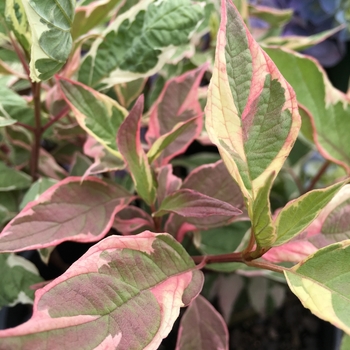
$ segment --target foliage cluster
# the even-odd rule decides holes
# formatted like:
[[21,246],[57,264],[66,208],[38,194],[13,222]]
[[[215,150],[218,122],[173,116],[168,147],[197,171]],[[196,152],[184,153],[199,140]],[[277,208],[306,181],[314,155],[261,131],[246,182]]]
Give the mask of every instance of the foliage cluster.
[[[342,27],[307,37],[273,36],[291,19],[292,11],[271,9],[242,1],[214,0],[80,0],[7,0],[0,5],[0,156],[0,307],[33,302],[33,314],[30,320],[16,327],[0,331],[0,349],[157,349],[173,327],[182,307],[188,306],[180,322],[176,349],[228,349],[228,321],[235,301],[246,285],[253,306],[263,313],[268,299],[279,305],[285,282],[306,308],[350,335],[350,276],[348,269],[350,246],[350,187],[347,183],[350,170],[350,98],[332,86],[318,61],[297,52],[322,42]],[[55,280],[43,282],[35,266],[20,253],[36,249],[46,264],[56,246],[65,241],[96,243]],[[249,15],[264,21],[270,26],[261,37],[255,39],[249,29]],[[189,155],[184,152],[195,143],[205,149],[217,148],[218,153],[201,152]],[[222,315],[209,302],[215,293]]]

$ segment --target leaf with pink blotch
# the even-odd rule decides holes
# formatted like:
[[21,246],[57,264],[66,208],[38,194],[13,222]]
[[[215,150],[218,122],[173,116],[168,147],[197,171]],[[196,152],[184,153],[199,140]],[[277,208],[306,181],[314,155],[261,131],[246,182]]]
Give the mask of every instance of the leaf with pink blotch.
[[187,121],[197,116],[195,123],[191,123],[168,147],[166,147],[155,163],[158,165],[166,165],[173,158],[177,155],[183,153],[191,143],[194,140],[198,137],[201,132],[203,123],[202,118],[202,110],[198,100],[198,89],[202,78],[207,68],[207,63],[206,65],[185,73],[181,76],[170,79],[165,85],[159,97],[153,106],[150,112],[150,118],[149,127],[146,138],[150,147],[162,136],[170,132],[178,123]]
[[0,350],[34,349],[38,350],[57,349],[157,349],[163,339],[167,336],[179,314],[180,308],[189,304],[200,293],[203,283],[203,276],[183,247],[168,234],[146,231],[136,236],[110,236],[92,247],[62,275],[41,289],[36,291],[32,318],[21,326],[0,331]]
[[127,235],[136,234],[141,232],[147,229],[154,230],[154,223],[152,217],[142,209],[134,206],[129,205],[117,213],[114,220],[113,227],[123,235]]
[[176,350],[229,350],[228,341],[229,336],[228,334],[228,330],[225,322],[222,317],[208,301],[203,296],[198,296],[189,306],[181,320],[177,341]]
[[166,231],[178,237],[183,237],[184,234],[194,228],[203,229],[208,229],[222,226],[236,220],[247,220],[248,218],[244,205],[243,197],[238,186],[228,171],[225,165],[221,160],[215,163],[203,165],[198,167],[189,174],[182,184],[181,189],[192,189],[210,197],[212,197],[227,203],[241,210],[242,214],[238,216],[231,217],[220,215],[210,216],[199,218],[188,218],[182,217],[176,214],[171,214],[166,223]]
[[230,217],[242,214],[242,211],[225,202],[190,189],[181,189],[174,192],[167,196],[162,202],[158,210],[152,214],[156,217],[165,215],[167,213],[174,213],[186,217],[203,218],[213,216],[225,216]]
[[181,187],[182,181],[182,180],[173,174],[173,169],[171,164],[169,164],[162,167],[158,170],[157,183],[158,181],[157,192],[157,198],[158,204],[162,203],[162,202],[168,195],[177,190]]
[[239,186],[245,198],[252,223],[252,229],[259,247],[270,247],[276,239],[276,235],[270,212],[269,195],[273,182],[290,152],[298,135],[301,124],[295,92],[278,70],[275,64],[254,39],[231,0],[221,0],[221,23],[218,33],[214,69],[208,91],[208,96],[206,108],[206,129],[211,140],[218,148],[222,158],[232,176]]
[[94,242],[104,237],[112,226],[115,214],[127,206],[134,197],[123,188],[114,184],[109,184],[91,176],[81,183],[81,177],[69,177],[51,187],[35,200],[27,204],[23,210],[13,219],[9,222],[0,235],[0,252],[13,252],[31,249],[37,249],[56,245],[67,240],[82,242]]
[[140,134],[141,120],[144,104],[144,98],[142,94],[135,103],[129,114],[121,125],[118,132],[117,139],[118,148],[124,159],[129,169],[135,185],[135,187],[140,197],[144,199],[148,205],[152,205],[154,203],[156,195],[155,186],[152,172],[146,155],[141,145]]

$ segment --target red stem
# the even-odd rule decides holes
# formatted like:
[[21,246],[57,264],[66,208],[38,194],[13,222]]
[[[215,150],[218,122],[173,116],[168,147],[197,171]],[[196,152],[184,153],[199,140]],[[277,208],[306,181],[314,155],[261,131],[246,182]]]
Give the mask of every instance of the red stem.
[[35,127],[34,134],[34,142],[32,150],[30,169],[30,172],[34,182],[37,178],[38,167],[40,151],[40,147],[42,131],[41,126],[41,107],[40,94],[41,90],[40,87],[41,83],[32,82],[32,88],[34,104]]
[[35,128],[31,126],[20,122],[16,122],[15,124],[16,126],[20,126],[34,133],[35,132]]
[[70,110],[68,106],[67,106],[61,110],[59,113],[47,122],[42,128],[42,132],[46,131],[48,128],[60,119],[64,117],[68,114],[69,110]]
[[283,273],[287,268],[277,265],[265,262],[253,261],[247,261],[243,256],[242,252],[237,253],[233,253],[217,255],[195,256],[191,257],[196,264],[200,264],[202,268],[207,264],[214,263],[218,263],[237,262],[244,263],[249,266],[268,270],[280,273]]

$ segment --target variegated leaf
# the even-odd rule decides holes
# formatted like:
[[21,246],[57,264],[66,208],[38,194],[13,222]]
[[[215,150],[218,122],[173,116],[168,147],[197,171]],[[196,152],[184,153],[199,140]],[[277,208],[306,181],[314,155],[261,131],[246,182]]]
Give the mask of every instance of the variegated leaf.
[[26,206],[14,219],[9,222],[0,235],[0,252],[11,252],[42,248],[56,245],[64,241],[69,240],[84,242],[93,242],[103,238],[113,224],[114,216],[117,212],[127,206],[134,197],[121,187],[114,185],[108,184],[96,178],[88,178],[81,183],[81,177],[69,177],[52,186],[35,200],[30,202]]
[[139,195],[145,200],[148,205],[152,205],[155,201],[156,191],[155,184],[151,168],[146,155],[141,145],[140,136],[141,118],[144,105],[144,97],[141,95],[120,127],[118,133],[117,139],[118,147],[129,169],[135,184],[135,187]]
[[176,350],[229,350],[228,341],[228,330],[225,322],[221,315],[217,312],[210,302],[200,295],[189,306],[181,320],[177,341]]
[[86,56],[79,70],[79,81],[91,86],[106,87],[153,75],[173,56],[177,47],[188,42],[195,29],[200,23],[203,17],[203,10],[201,6],[193,3],[189,0],[162,0],[158,1],[148,0],[142,0],[127,11],[119,16],[106,28],[101,37],[94,42],[89,52]]
[[57,0],[22,0],[25,11],[31,30],[31,37],[32,41],[31,46],[30,76],[33,81],[37,82],[49,79],[62,68],[69,56],[72,46],[72,39],[70,31],[73,22],[75,9],[75,4],[76,0],[62,0],[58,2]]
[[202,110],[198,100],[198,90],[202,77],[206,70],[207,64],[201,67],[185,73],[178,77],[173,78],[167,81],[160,95],[155,103],[154,103],[150,112],[150,117],[149,128],[146,135],[146,138],[150,147],[159,142],[159,138],[174,132],[179,123],[185,123],[196,117],[196,118],[191,124],[187,124],[186,130],[176,137],[175,141],[165,148],[157,162],[158,165],[165,165],[174,157],[179,154],[184,152],[193,140],[198,137],[202,129],[203,120],[202,119]]
[[[221,155],[230,173],[239,185],[243,193],[247,204],[249,215],[253,223],[253,230],[258,232],[256,236],[258,245],[263,246],[271,245],[276,238],[269,210],[269,192],[273,181],[281,168],[293,145],[300,129],[300,118],[294,91],[277,69],[273,62],[255,41],[249,32],[231,0],[222,0],[221,24],[218,35],[214,70],[209,89],[206,110],[206,128],[211,140],[219,149]],[[263,222],[258,218],[262,214]]]
[[135,236],[121,237],[116,236],[108,237],[91,248],[60,277],[36,292],[33,315],[29,321],[15,328],[0,331],[0,350],[30,349],[43,350],[58,348],[93,349],[157,349],[163,338],[167,336],[179,314],[180,307],[188,305],[200,292],[203,282],[203,273],[197,269],[191,258],[180,244],[168,234],[157,234],[147,231]]
[[117,132],[125,118],[127,111],[114,100],[105,95],[98,92],[89,87],[77,82],[75,82],[59,77],[59,84],[66,101],[72,110],[80,126],[90,135],[100,143],[122,163],[122,158],[116,143]]
[[326,247],[318,251],[292,268],[284,272],[289,286],[292,291],[300,300],[305,307],[310,309],[316,316],[331,323],[350,335],[350,278],[348,265],[350,250],[350,240],[339,242]]
[[311,118],[313,128],[315,144],[322,155],[326,158],[344,167],[349,174],[350,172],[350,139],[347,132],[350,128],[350,99],[343,93],[332,86],[325,72],[318,62],[314,59],[294,52],[280,49],[267,49],[267,51],[296,92],[298,101],[307,111]]

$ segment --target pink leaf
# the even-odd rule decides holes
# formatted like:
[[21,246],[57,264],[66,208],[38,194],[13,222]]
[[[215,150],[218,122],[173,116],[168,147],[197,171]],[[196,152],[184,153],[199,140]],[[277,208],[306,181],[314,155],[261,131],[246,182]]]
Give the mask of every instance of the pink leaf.
[[136,102],[129,114],[120,127],[118,132],[117,141],[119,150],[123,157],[129,169],[135,184],[135,187],[139,195],[145,200],[147,204],[152,205],[155,200],[155,188],[153,182],[153,178],[147,157],[141,146],[140,134],[141,120],[144,104],[144,98],[142,94]]
[[0,252],[11,252],[42,248],[55,245],[67,240],[83,242],[94,242],[104,237],[112,225],[115,214],[126,206],[134,197],[121,187],[108,184],[96,178],[89,178],[82,182],[80,177],[69,177],[46,190],[38,199],[27,204],[25,208],[6,226],[0,236]]
[[268,252],[263,255],[264,259],[275,263],[284,262],[298,262],[304,259],[318,250],[314,245],[307,241],[292,241],[287,243],[280,246],[271,248]]
[[[192,189],[206,195],[223,201],[243,211],[243,214],[239,216],[229,217],[220,215],[200,218],[187,218],[181,217],[175,214],[170,215],[169,219],[167,220],[166,227],[167,232],[177,236],[179,238],[186,234],[185,230],[192,230],[194,226],[200,229],[207,229],[217,227],[228,224],[234,220],[247,220],[248,217],[244,205],[242,194],[238,186],[229,173],[225,165],[222,161],[218,161],[218,162],[201,166],[192,171],[184,181],[181,187],[183,189]],[[187,225],[183,224],[187,221]]]
[[163,201],[166,196],[179,189],[182,183],[181,179],[176,176],[172,173],[173,169],[171,164],[167,164],[169,165],[164,166],[159,169],[158,177],[157,178],[158,182],[157,193],[157,198],[159,205]]
[[198,117],[196,123],[193,124],[173,142],[165,149],[156,162],[159,166],[167,164],[173,158],[177,155],[184,152],[193,140],[198,137],[202,129],[202,111],[198,99],[198,89],[203,75],[207,69],[207,64],[180,76],[169,80],[165,85],[159,97],[150,112],[150,119],[149,128],[146,137],[150,147],[160,136],[170,132],[178,122],[184,122],[194,117]]
[[154,230],[154,224],[152,219],[150,215],[143,210],[137,207],[133,206],[128,206],[117,213],[113,225],[113,227],[123,235],[129,235],[139,233],[147,229]]
[[176,350],[228,350],[228,332],[227,327],[222,317],[204,297],[198,296],[191,304],[186,311],[181,321],[178,336]]
[[36,291],[32,318],[27,322],[15,328],[0,331],[0,350],[35,349],[157,349],[163,338],[167,336],[179,314],[180,307],[185,306],[193,300],[201,290],[203,282],[203,274],[197,269],[191,258],[180,244],[167,234],[157,234],[146,231],[139,235],[126,237],[114,236],[106,238],[92,247],[62,275],[42,289]]
[[88,135],[85,143],[84,144],[84,153],[90,157],[94,158],[94,162],[86,171],[83,178],[90,175],[119,170],[125,169],[125,165],[122,159],[116,157],[107,151],[104,146],[97,142],[92,136]]
[[168,212],[172,212],[185,217],[189,217],[202,218],[210,216],[226,216],[230,217],[238,215],[242,213],[240,210],[225,202],[205,195],[193,190],[187,189],[181,189],[167,196],[161,204],[158,211],[154,213],[154,216],[161,216]]

